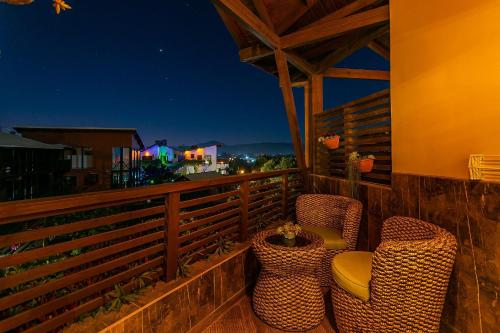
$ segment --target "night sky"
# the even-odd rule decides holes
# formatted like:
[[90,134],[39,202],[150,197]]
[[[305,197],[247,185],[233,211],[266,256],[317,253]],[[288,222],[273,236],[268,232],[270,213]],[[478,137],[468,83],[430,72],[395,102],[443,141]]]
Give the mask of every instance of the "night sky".
[[[135,127],[147,145],[156,139],[167,139],[170,144],[188,144],[216,140],[229,144],[260,142],[290,142],[290,135],[277,79],[239,60],[236,46],[209,0],[183,1],[152,0],[148,1],[112,1],[74,0],[69,2],[74,9],[56,15],[49,0],[37,0],[34,4],[27,6],[11,6],[0,3],[0,126],[5,128],[17,125],[117,127]],[[328,79],[325,83],[325,108],[331,107],[387,87],[387,83],[378,81]],[[388,69],[388,63],[368,49],[362,49],[338,66],[357,68]],[[302,89],[296,89],[298,119],[303,125],[303,104]]]

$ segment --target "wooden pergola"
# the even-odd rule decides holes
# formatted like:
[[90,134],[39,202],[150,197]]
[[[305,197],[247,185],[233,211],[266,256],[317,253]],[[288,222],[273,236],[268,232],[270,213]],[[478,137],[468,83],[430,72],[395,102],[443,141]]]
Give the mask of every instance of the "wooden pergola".
[[[240,60],[251,64],[279,78],[298,167],[311,167],[314,146],[312,140],[312,115],[323,112],[323,78],[338,78],[384,80],[389,80],[389,72],[377,70],[341,68],[333,67],[338,63],[361,48],[368,47],[385,59],[389,59],[389,9],[388,0],[212,0],[217,10],[239,49]],[[293,92],[293,87],[303,87],[305,104],[305,154],[303,147],[296,114]]]

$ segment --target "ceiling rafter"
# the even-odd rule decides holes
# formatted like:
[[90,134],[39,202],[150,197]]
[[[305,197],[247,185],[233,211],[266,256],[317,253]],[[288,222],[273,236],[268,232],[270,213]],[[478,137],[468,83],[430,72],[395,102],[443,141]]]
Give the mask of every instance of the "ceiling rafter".
[[374,70],[361,69],[341,68],[330,68],[323,73],[324,77],[336,78],[357,79],[385,80],[390,80],[390,71]]
[[211,0],[216,4],[237,20],[251,32],[256,38],[269,47],[273,49],[280,47],[280,37],[273,31],[245,5],[239,0]]
[[379,55],[387,60],[391,59],[390,58],[390,51],[383,45],[379,42],[375,40],[373,40],[369,42],[367,46],[373,51]]
[[219,6],[215,5],[216,10],[227,28],[232,37],[235,41],[239,48],[244,44],[244,38],[241,32],[240,27],[235,19],[227,14],[226,12],[222,10]]
[[295,67],[307,75],[315,73],[316,69],[316,67],[295,53],[291,51],[286,51],[285,54],[288,61],[290,63]]
[[257,44],[246,48],[240,49],[239,52],[240,61],[245,62],[254,62],[258,60],[269,56],[274,55],[274,51],[266,46],[261,44]]
[[325,21],[320,24],[296,31],[285,36],[281,37],[281,47],[284,49],[297,47],[321,41],[322,40],[334,37],[347,32],[385,22],[389,20],[389,9],[388,4],[380,7],[342,18]]
[[275,31],[274,25],[270,16],[268,10],[265,5],[263,0],[252,0],[253,3],[261,20],[273,31]]
[[389,30],[389,24],[384,24],[383,26],[371,31],[370,33],[359,36],[359,38],[355,38],[352,43],[344,47],[338,49],[334,51],[322,59],[319,64],[317,68],[317,73],[323,73],[331,67],[344,59],[359,49],[367,45],[371,41],[378,38],[384,34]]
[[343,18],[352,14],[366,7],[374,4],[381,1],[379,0],[357,0],[342,7],[327,15],[322,18],[311,23],[301,28],[302,29],[308,28],[322,24],[329,21]]
[[300,7],[295,10],[291,10],[285,19],[279,24],[276,25],[276,33],[280,35],[290,28],[290,27],[298,21],[306,14],[309,12],[310,8],[314,6],[318,1],[316,0],[308,0],[303,4],[305,5]]

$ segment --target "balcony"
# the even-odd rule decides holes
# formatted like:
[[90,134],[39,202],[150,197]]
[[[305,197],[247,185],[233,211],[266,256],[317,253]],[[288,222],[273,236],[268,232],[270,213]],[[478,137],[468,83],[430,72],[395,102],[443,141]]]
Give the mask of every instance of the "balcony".
[[[319,299],[324,301],[324,318],[305,332],[498,332],[499,323],[499,278],[500,172],[497,164],[499,151],[498,66],[499,6],[493,2],[458,2],[434,1],[432,7],[424,2],[373,0],[274,1],[213,0],[217,11],[238,46],[240,60],[278,77],[298,168],[197,181],[0,204],[0,332],[14,332],[260,332],[282,332],[258,315],[254,303],[258,276],[267,271],[251,242],[284,220],[296,220],[297,199],[303,194],[326,194],[344,198],[355,198],[364,206],[359,211],[359,230],[351,234],[353,247],[347,253],[362,252],[373,261],[350,260],[363,269],[363,283],[343,284],[336,280],[319,292]],[[366,80],[386,83],[383,90],[373,89],[344,104],[329,108],[323,98],[330,92],[325,82],[331,79]],[[290,312],[318,306],[312,302],[301,308],[296,302],[287,302],[287,293],[306,278],[285,285],[280,279],[268,295],[271,302],[288,305],[287,311],[268,311],[268,316],[285,317]],[[346,68],[343,61],[359,50],[384,59],[385,70]],[[289,271],[297,256],[280,253],[269,270]],[[347,208],[333,207],[323,200],[322,206],[311,209],[314,221],[333,211],[347,214]],[[304,93],[304,137],[300,132],[295,93]],[[480,176],[469,177],[468,160],[471,155],[491,164],[475,166]],[[332,257],[323,256],[332,275],[335,261],[341,254],[335,253]],[[361,174],[360,155],[372,161],[373,165]],[[299,263],[308,268],[316,257],[309,257]],[[338,145],[327,146],[325,138],[337,138]],[[301,266],[292,273],[311,273]],[[430,253],[423,243],[441,251]],[[348,241],[338,231],[336,241]],[[419,265],[430,261],[437,266],[424,267]],[[385,254],[394,254],[394,260],[386,260]],[[347,87],[339,85],[333,94]]]

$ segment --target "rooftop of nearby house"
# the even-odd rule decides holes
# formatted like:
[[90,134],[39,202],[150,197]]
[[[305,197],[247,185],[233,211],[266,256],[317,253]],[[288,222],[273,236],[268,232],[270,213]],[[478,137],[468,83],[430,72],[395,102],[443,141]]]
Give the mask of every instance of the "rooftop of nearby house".
[[0,132],[0,147],[5,148],[12,148],[35,149],[46,149],[55,150],[64,149],[65,147],[64,145],[54,144],[48,144],[34,140],[22,137],[18,135],[11,134],[5,133]]

